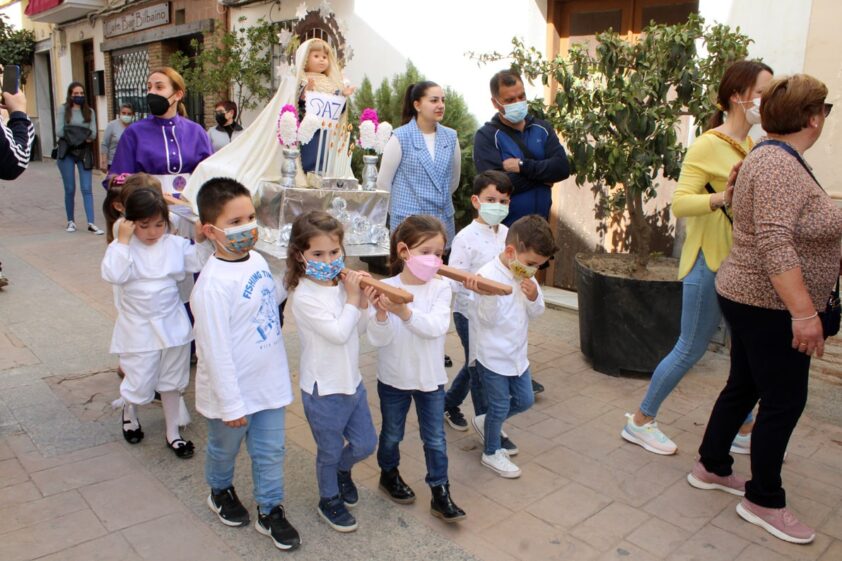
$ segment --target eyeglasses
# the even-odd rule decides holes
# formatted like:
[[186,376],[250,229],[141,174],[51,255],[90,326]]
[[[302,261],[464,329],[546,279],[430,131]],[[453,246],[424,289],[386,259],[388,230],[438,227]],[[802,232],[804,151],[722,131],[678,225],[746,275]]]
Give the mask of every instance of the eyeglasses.
[[827,118],[831,112],[833,105],[832,103],[824,103],[823,109],[825,118]]

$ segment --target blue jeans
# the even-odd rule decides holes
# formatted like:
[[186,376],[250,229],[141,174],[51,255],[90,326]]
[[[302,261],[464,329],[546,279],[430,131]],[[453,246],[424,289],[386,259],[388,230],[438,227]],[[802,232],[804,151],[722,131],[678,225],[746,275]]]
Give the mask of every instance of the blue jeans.
[[353,395],[339,394],[319,395],[317,384],[314,388],[312,395],[301,391],[303,408],[317,446],[316,467],[320,498],[331,498],[339,495],[337,471],[350,471],[353,465],[374,453],[377,443],[377,435],[372,420],[367,399],[366,389],[361,381]]
[[208,438],[205,471],[207,484],[215,491],[220,491],[232,486],[236,459],[241,443],[245,439],[252,466],[252,477],[254,488],[254,496],[261,513],[267,514],[284,500],[285,408],[279,408],[259,411],[246,416],[247,426],[234,428],[226,425],[221,419],[208,419]]
[[534,404],[534,394],[532,388],[530,368],[528,368],[519,376],[504,376],[487,369],[478,360],[475,367],[482,380],[486,395],[488,408],[485,416],[484,431],[485,438],[484,451],[485,455],[493,455],[501,446],[501,434],[502,426],[505,420],[517,414],[527,410]]
[[456,331],[464,350],[465,358],[465,363],[456,376],[445,396],[445,410],[459,407],[464,401],[470,391],[474,408],[475,414],[480,415],[485,414],[487,407],[486,400],[480,379],[476,372],[475,367],[469,365],[469,320],[462,314],[458,312],[453,312],[453,319]]
[[382,423],[377,454],[378,465],[384,472],[398,468],[400,460],[399,444],[403,440],[407,415],[412,401],[414,400],[418,419],[420,435],[423,445],[427,470],[426,483],[432,487],[448,483],[447,469],[448,465],[444,427],[444,386],[440,386],[437,390],[426,392],[418,390],[403,390],[384,384],[378,380],[378,393],[380,400]]
[[85,170],[81,160],[76,162],[72,156],[68,156],[57,161],[57,165],[61,175],[63,183],[65,195],[65,202],[67,221],[74,221],[75,194],[76,188],[75,172],[74,168],[78,169],[80,184],[87,221],[89,223],[94,223],[95,219],[92,190],[92,170]]

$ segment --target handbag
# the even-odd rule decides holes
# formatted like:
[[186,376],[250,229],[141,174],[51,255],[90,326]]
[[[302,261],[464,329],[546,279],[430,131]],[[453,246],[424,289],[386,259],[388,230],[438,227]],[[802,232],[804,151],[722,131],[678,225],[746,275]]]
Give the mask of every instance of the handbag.
[[[840,304],[840,283],[837,277],[837,282],[829,297],[824,311],[820,312],[819,315],[822,325],[825,338],[838,334],[840,330],[840,323],[842,323],[842,304]],[[824,189],[818,181],[810,168],[796,150],[787,144],[776,140],[768,139],[755,146],[755,148],[764,145],[774,145],[783,149],[795,158],[803,167],[820,188]]]

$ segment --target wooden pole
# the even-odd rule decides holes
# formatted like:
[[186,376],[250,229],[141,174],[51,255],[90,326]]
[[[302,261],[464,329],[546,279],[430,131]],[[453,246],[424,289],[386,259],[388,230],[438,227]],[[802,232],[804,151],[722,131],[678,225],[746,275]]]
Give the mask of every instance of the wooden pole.
[[[508,295],[512,294],[512,287],[508,285],[493,280],[477,276],[478,281],[477,284],[478,288],[486,292],[489,292],[495,295]],[[475,276],[462,270],[448,266],[443,265],[439,268],[438,273],[443,276],[462,283],[470,277]]]
[[[412,302],[415,297],[407,291],[390,285],[371,277],[362,276],[360,281],[361,287],[372,287],[378,292],[386,295],[388,299],[395,303],[400,304]],[[340,272],[343,276],[351,270],[346,268]]]

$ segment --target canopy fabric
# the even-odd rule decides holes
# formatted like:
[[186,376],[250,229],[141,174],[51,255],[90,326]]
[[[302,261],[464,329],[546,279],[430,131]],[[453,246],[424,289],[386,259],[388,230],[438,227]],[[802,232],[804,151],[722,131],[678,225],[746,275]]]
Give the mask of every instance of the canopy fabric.
[[24,12],[27,16],[32,16],[56,7],[61,4],[62,0],[30,0]]

